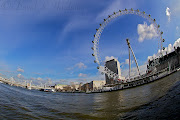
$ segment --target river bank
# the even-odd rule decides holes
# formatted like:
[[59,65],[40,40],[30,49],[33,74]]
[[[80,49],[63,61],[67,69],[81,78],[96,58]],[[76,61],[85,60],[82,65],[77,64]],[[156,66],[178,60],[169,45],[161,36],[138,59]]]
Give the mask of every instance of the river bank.
[[[163,118],[167,113],[171,111],[175,113],[175,111],[179,110],[179,99],[175,97],[179,95],[179,91],[180,87],[179,83],[180,73],[173,73],[172,75],[157,81],[137,87],[118,91],[102,93],[93,94],[77,93],[64,93],[54,92],[56,93],[48,92],[43,92],[35,90],[29,90],[19,87],[11,86],[4,84],[0,84],[0,119],[53,119],[69,119],[67,120],[76,119],[95,119],[93,120],[100,119],[146,119],[142,116],[149,116],[149,118]],[[176,102],[171,103],[173,98]],[[174,119],[176,118],[176,114],[174,114]],[[172,99],[168,98],[172,95]],[[161,102],[164,100],[166,102]],[[172,107],[167,107],[170,105]],[[167,103],[167,106],[164,104]],[[172,117],[172,113],[170,116]]]

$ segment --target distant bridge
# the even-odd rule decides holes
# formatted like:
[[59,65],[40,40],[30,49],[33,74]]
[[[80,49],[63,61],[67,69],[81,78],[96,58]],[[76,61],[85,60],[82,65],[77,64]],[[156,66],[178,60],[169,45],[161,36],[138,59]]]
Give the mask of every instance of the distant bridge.
[[46,87],[31,85],[31,83],[29,84],[24,84],[16,82],[14,82],[8,79],[2,78],[0,78],[0,82],[5,83],[3,84],[8,84],[8,85],[20,87],[30,89],[34,89],[38,90],[46,88],[47,89],[51,88],[50,87]]

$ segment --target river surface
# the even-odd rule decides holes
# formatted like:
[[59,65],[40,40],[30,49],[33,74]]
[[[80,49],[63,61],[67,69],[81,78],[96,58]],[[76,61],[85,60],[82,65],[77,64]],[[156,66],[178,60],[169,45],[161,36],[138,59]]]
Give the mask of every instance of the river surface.
[[9,119],[69,119],[67,120],[76,119],[96,119],[94,120],[105,119],[109,120],[116,119],[147,119],[151,120],[154,119],[178,119],[180,110],[180,72],[176,72],[170,76],[154,82],[141,86],[124,90],[104,93],[87,94],[83,93],[50,93],[33,90],[29,90],[22,88],[7,85],[0,83],[0,120]]

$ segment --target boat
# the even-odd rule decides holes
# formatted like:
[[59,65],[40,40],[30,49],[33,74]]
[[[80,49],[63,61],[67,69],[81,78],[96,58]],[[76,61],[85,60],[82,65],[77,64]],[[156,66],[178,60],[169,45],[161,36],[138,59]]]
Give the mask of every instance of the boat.
[[87,94],[93,93],[90,91],[86,91],[86,95]]
[[42,88],[44,89],[40,89],[40,91],[49,92],[57,92],[53,89],[51,88]]

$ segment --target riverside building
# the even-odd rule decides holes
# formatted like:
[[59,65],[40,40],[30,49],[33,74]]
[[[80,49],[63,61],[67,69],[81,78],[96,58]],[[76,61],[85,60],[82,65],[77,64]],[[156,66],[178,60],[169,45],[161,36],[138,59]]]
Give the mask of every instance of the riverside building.
[[175,48],[174,46],[174,51],[172,51],[172,52],[168,54],[166,52],[166,55],[162,56],[159,58],[158,58],[151,60],[148,61],[147,69],[147,73],[153,72],[154,69],[156,73],[157,70],[158,71],[162,71],[160,70],[167,69],[168,67],[169,71],[170,71],[174,70],[180,67],[180,47]]
[[[105,65],[108,69],[117,74],[118,74],[118,78],[119,77],[118,79],[124,79],[125,79],[125,78],[121,76],[121,72],[120,65],[119,61],[116,59],[112,59],[108,61],[106,61]],[[115,84],[115,83],[114,79],[109,77],[105,74],[106,84],[106,85]]]
[[106,82],[105,80],[93,80],[95,81],[91,81],[90,84],[90,89],[91,91],[95,91],[102,90],[102,89]]

